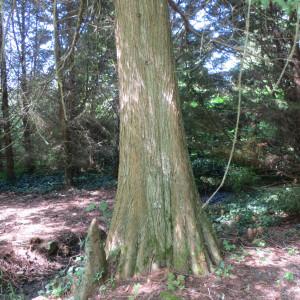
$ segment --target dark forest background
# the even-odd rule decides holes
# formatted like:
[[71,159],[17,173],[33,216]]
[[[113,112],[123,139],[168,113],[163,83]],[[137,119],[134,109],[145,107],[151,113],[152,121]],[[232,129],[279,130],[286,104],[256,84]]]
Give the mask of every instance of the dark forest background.
[[[58,3],[57,15],[53,16],[51,1],[19,1],[4,1],[2,8],[2,62],[1,66],[2,90],[1,146],[0,164],[2,189],[42,186],[47,190],[58,186],[80,184],[78,178],[91,182],[100,173],[116,178],[118,162],[118,97],[114,35],[114,11],[112,1],[89,1],[81,7],[79,1],[62,1]],[[240,124],[237,143],[231,167],[223,190],[238,191],[258,186],[281,183],[297,183],[299,179],[299,152],[300,51],[297,39],[297,15],[294,1],[274,1],[269,4],[256,2],[251,9],[249,39],[242,79],[242,102]],[[238,96],[238,79],[245,34],[246,3],[242,1],[179,1],[169,1],[170,7],[173,40],[182,108],[190,155],[197,183],[202,194],[207,194],[214,190],[221,181],[229,155],[234,135]],[[57,83],[57,77],[63,82],[65,108],[61,104],[61,95]]]

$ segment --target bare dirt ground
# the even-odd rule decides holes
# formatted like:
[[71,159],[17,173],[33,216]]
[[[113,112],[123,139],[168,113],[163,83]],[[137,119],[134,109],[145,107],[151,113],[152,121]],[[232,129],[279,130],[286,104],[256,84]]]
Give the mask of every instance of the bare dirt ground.
[[[234,241],[236,249],[226,252],[223,267],[219,269],[219,275],[212,274],[199,278],[186,275],[183,285],[175,286],[175,291],[170,291],[170,282],[168,286],[168,270],[162,270],[149,276],[140,276],[129,281],[115,282],[109,282],[103,290],[95,295],[93,299],[215,299],[238,299],[295,300],[300,299],[300,228],[298,220],[290,220],[280,226],[268,228],[262,238],[264,243],[260,245],[255,245],[246,240],[246,237],[226,237],[230,241]],[[34,238],[38,238],[48,241],[54,240],[73,232],[79,239],[83,239],[88,226],[93,217],[97,217],[103,229],[107,230],[104,217],[99,210],[85,211],[89,204],[105,200],[112,208],[115,191],[102,189],[97,191],[83,191],[73,190],[43,195],[34,194],[20,195],[9,193],[0,194],[0,269],[4,280],[9,281],[20,288],[27,294],[26,299],[47,299],[42,297],[37,298],[37,292],[47,283],[50,278],[60,270],[66,270],[72,262],[72,257],[78,253],[79,249],[74,249],[66,256],[60,255],[51,258],[31,250],[30,242]]]
[[106,231],[104,219],[99,210],[85,211],[89,204],[94,203],[104,200],[111,205],[115,194],[114,190],[83,191],[73,190],[47,194],[46,195],[32,194],[25,194],[4,193],[0,194],[0,268],[2,280],[9,282],[23,290],[28,299],[32,299],[34,293],[45,285],[51,276],[55,274],[60,270],[71,264],[72,256],[78,254],[79,249],[72,249],[68,255],[59,255],[50,258],[37,252],[32,250],[31,241],[38,238],[45,241],[60,240],[64,239],[70,232],[75,234],[79,239],[83,239],[89,224],[94,217],[97,217],[102,227]]

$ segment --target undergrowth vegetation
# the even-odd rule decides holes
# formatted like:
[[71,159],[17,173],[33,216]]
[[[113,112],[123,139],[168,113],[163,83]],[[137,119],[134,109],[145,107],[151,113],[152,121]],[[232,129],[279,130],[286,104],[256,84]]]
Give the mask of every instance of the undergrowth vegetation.
[[[219,160],[206,158],[199,158],[193,159],[193,156],[191,156],[192,160],[192,165],[197,185],[199,189],[200,193],[213,191],[219,185],[221,181],[227,165],[227,161],[223,160]],[[255,185],[259,181],[259,177],[252,168],[232,164],[229,171],[227,179],[223,188],[223,190],[234,192],[239,192]]]
[[[44,173],[27,174],[23,174],[19,175],[15,181],[11,182],[4,179],[0,180],[0,192],[5,192],[30,193],[40,193],[42,194],[63,189],[64,187],[64,177],[62,172],[54,172],[56,173],[42,174]],[[87,172],[80,174],[74,178],[74,187],[79,189],[94,190],[100,188],[108,188],[116,186],[116,182],[115,178],[109,175],[105,175],[94,172]]]
[[24,299],[23,295],[19,295],[14,286],[9,282],[3,280],[3,274],[0,268],[0,299],[11,300],[24,300]]
[[61,297],[69,293],[74,286],[76,286],[80,280],[83,274],[84,256],[78,255],[74,260],[72,265],[65,270],[60,271],[45,287],[45,288],[39,291],[39,295],[49,297],[54,297],[56,298]]
[[249,228],[262,228],[272,226],[279,224],[282,219],[288,215],[300,215],[300,187],[292,187],[271,188],[263,189],[258,191],[246,192],[241,192],[237,194],[229,194],[229,196],[220,203],[209,207],[209,213],[218,231],[222,232],[224,228],[230,228],[234,227],[240,234],[244,233]]

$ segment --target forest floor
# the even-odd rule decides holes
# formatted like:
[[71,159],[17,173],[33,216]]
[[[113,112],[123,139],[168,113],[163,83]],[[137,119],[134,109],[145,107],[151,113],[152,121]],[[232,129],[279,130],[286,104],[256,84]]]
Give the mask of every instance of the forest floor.
[[[26,299],[32,299],[35,294],[44,287],[51,278],[61,270],[64,270],[71,265],[73,260],[79,253],[81,249],[79,243],[83,240],[90,222],[95,217],[99,220],[104,231],[107,231],[106,224],[104,218],[99,210],[88,208],[102,200],[112,205],[115,192],[114,189],[100,189],[96,191],[87,191],[75,189],[63,192],[54,192],[42,195],[40,194],[32,194],[0,193],[0,277],[4,283],[8,283],[22,291],[26,295]],[[34,244],[38,241],[57,241],[70,249],[65,249],[68,253],[59,253],[54,256],[34,250]],[[76,246],[68,241],[74,236],[73,233],[78,237],[78,242]],[[0,299],[2,300],[1,296],[1,279],[0,281]]]
[[[44,288],[55,275],[66,275],[71,266],[75,264],[76,257],[82,256],[81,242],[84,238],[89,223],[95,216],[99,219],[102,230],[107,231],[107,216],[106,209],[112,209],[115,192],[114,188],[101,188],[94,191],[78,190],[74,189],[68,191],[52,192],[45,194],[4,192],[0,194],[0,299],[14,300],[19,299],[54,299],[55,291],[59,296],[63,291],[63,285],[59,278],[57,286],[52,285],[47,296],[38,296],[38,292]],[[102,286],[94,299],[196,299],[284,299],[295,300],[300,299],[300,232],[299,219],[291,218],[284,218],[280,224],[266,228],[260,236],[250,242],[245,234],[238,235],[234,230],[224,232],[221,237],[224,248],[224,262],[218,267],[214,273],[200,278],[188,275],[182,277],[166,270],[162,270],[149,276],[141,276],[128,281],[116,282],[112,279]],[[33,247],[37,240],[42,241],[59,241],[68,251],[57,252],[55,256],[46,254],[38,251]],[[2,283],[6,283],[9,293],[1,296]],[[72,234],[79,238],[75,246],[70,241]],[[23,292],[24,298],[18,297],[14,287]],[[102,210],[95,209],[99,203],[107,203]],[[69,298],[60,296],[60,300]]]
[[295,232],[294,224],[287,224],[282,226],[270,228],[268,232],[269,239],[265,239],[267,245],[254,245],[240,238],[234,250],[225,253],[224,259],[224,263],[212,274],[199,278],[189,275],[185,276],[184,281],[180,283],[180,277],[167,271],[161,271],[149,276],[141,277],[131,281],[125,281],[117,284],[116,288],[94,298],[95,299],[152,299],[173,300],[188,299],[219,300],[224,299],[238,300],[243,299],[256,300],[260,299],[265,300],[300,300],[300,234]]

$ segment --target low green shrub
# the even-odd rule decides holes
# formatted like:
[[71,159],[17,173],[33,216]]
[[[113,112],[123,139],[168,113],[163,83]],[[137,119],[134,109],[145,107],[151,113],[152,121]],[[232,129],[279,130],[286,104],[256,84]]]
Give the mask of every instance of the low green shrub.
[[300,215],[300,187],[284,187],[286,188],[273,189],[273,190],[269,192],[269,196],[268,200],[274,209],[275,210],[284,212],[290,215]]
[[273,226],[280,223],[285,214],[292,215],[300,215],[300,187],[282,187],[278,188],[274,188],[262,189],[258,191],[234,193],[228,193],[227,197],[222,201],[208,207],[208,211],[211,218],[217,231],[223,232],[225,228],[232,228],[237,229],[240,234],[245,233],[248,228],[263,228]]

